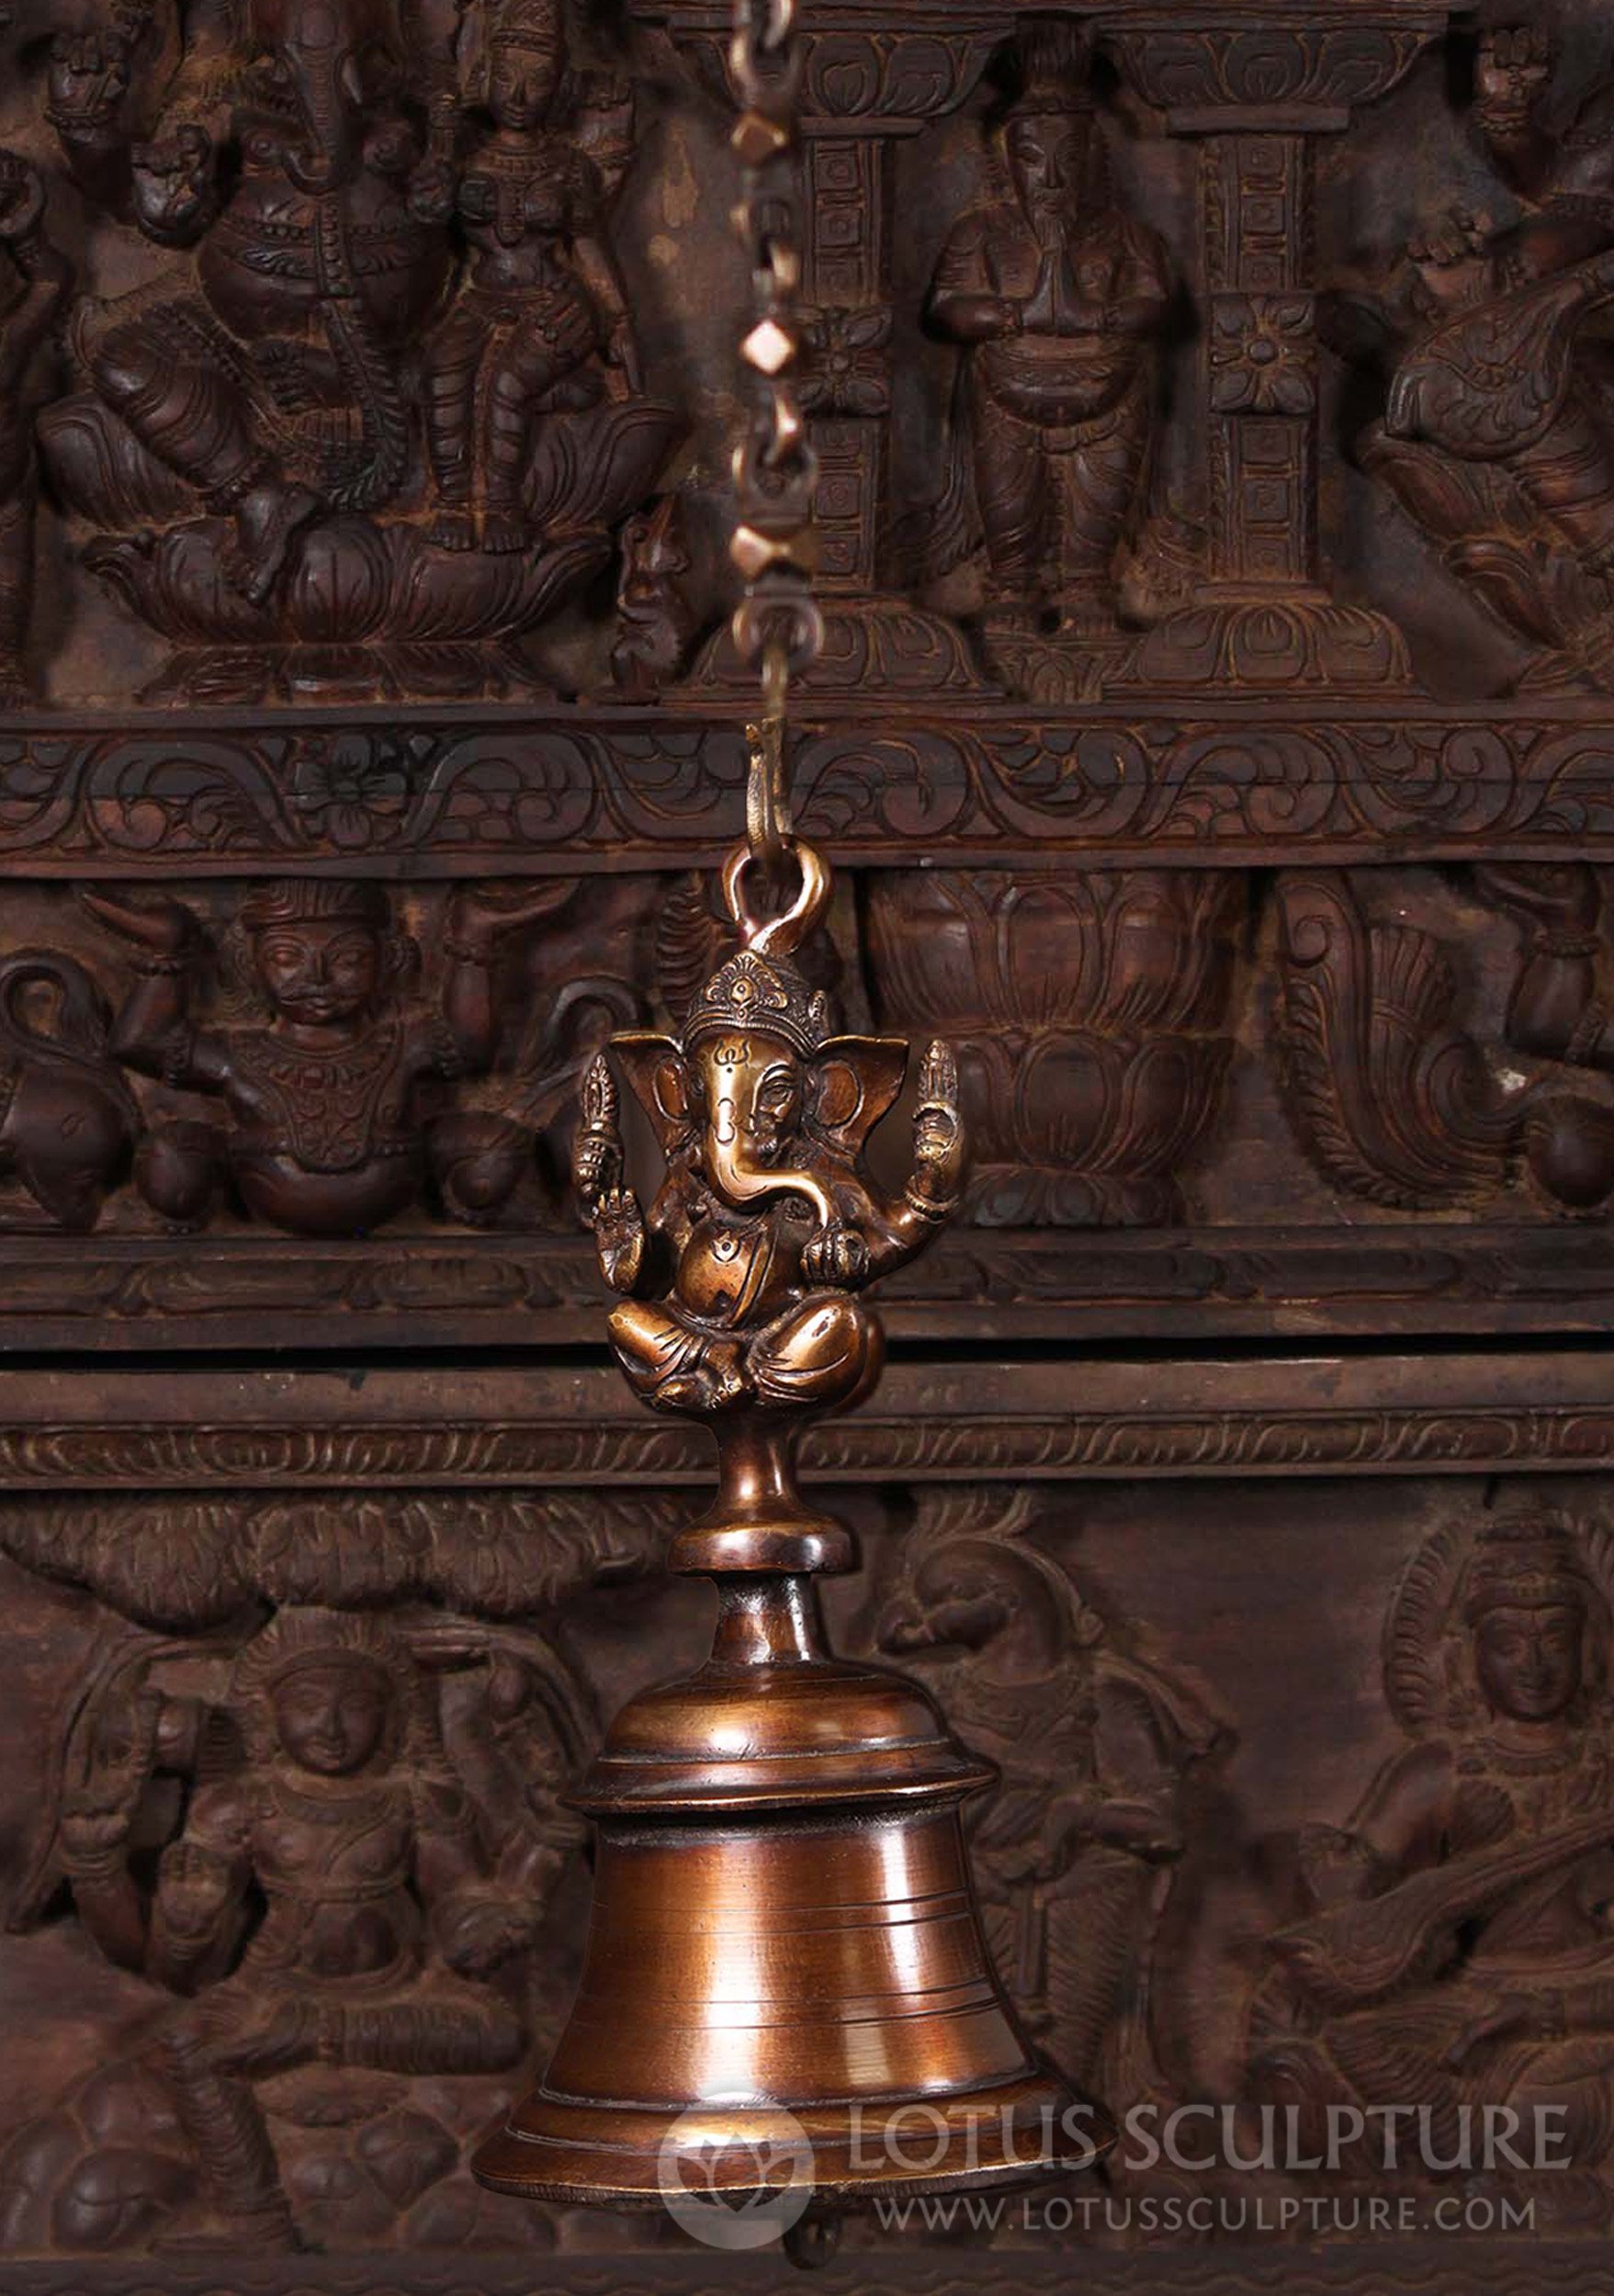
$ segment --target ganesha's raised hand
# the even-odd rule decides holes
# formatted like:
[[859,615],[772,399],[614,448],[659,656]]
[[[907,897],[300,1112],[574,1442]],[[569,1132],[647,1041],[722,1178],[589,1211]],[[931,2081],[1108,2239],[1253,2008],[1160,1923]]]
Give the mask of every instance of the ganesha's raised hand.
[[625,1149],[620,1129],[619,1095],[605,1054],[598,1053],[585,1071],[580,1094],[581,1121],[572,1150],[572,1178],[579,1196],[593,1218],[604,1198],[620,1189],[625,1167]]
[[908,1190],[910,1202],[929,1215],[942,1216],[954,1206],[962,1185],[967,1145],[958,1102],[958,1073],[952,1049],[940,1041],[932,1041],[926,1051],[920,1069],[919,1102],[915,1113],[915,1165]]
[[1476,71],[1475,91],[1482,112],[1502,122],[1524,119],[1548,86],[1552,70],[1552,42],[1547,27],[1538,21],[1489,30],[1481,41]]
[[593,1222],[602,1269],[611,1288],[624,1294],[631,1293],[637,1285],[643,1263],[647,1234],[643,1212],[632,1190],[614,1188],[600,1197],[593,1208]]

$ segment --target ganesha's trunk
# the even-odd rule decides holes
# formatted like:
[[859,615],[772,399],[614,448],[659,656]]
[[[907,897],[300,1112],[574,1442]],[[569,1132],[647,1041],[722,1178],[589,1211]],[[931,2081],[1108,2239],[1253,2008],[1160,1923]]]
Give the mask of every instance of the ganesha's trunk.
[[389,353],[378,337],[371,315],[362,300],[353,276],[344,220],[336,199],[325,202],[318,219],[317,247],[321,274],[322,315],[327,335],[344,382],[360,409],[362,433],[359,445],[329,476],[325,490],[333,509],[366,512],[385,505],[401,487],[408,467],[409,413]]
[[716,1109],[707,1147],[711,1176],[721,1194],[738,1207],[772,1197],[800,1196],[813,1206],[821,1227],[835,1226],[839,1215],[832,1197],[815,1176],[796,1168],[762,1166],[751,1162],[743,1144],[743,1128],[733,1103],[721,1101]]
[[321,315],[339,371],[360,416],[361,439],[326,475],[322,490],[333,510],[364,512],[384,506],[398,491],[408,467],[409,417],[389,349],[379,337],[354,272],[344,193],[360,163],[364,123],[362,92],[356,80],[358,32],[328,0],[289,9],[276,51],[291,80],[304,130],[306,152],[287,155],[287,172],[302,189],[316,195],[315,249]]

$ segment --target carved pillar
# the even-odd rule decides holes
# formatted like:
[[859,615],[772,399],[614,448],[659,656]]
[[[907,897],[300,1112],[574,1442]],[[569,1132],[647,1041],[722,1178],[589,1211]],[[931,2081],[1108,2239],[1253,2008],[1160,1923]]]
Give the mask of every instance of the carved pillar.
[[[804,266],[807,354],[801,391],[822,464],[817,508],[823,555],[818,586],[826,617],[826,647],[804,681],[809,692],[851,692],[873,682],[892,694],[989,692],[954,624],[885,589],[881,541],[889,518],[891,252],[896,158],[899,144],[958,107],[971,93],[992,50],[1013,26],[1008,11],[949,6],[946,0],[918,0],[899,31],[869,31],[863,12],[844,0],[825,0],[811,16],[804,86],[805,211],[810,225]],[[725,85],[730,11],[707,0],[641,0],[635,13],[667,27],[708,84]],[[752,685],[755,678],[734,661],[724,637],[716,642],[697,675],[710,683]]]
[[1108,43],[1135,90],[1165,114],[1168,133],[1197,140],[1203,265],[1203,413],[1210,517],[1208,564],[1193,602],[1141,639],[1115,683],[1156,688],[1378,688],[1412,681],[1402,636],[1381,613],[1333,600],[1317,547],[1319,365],[1315,317],[1314,176],[1316,139],[1348,129],[1354,107],[1388,93],[1446,21],[1445,10],[1389,1],[1368,11],[1348,0],[1323,0],[1300,26],[1262,5],[1183,28],[1180,9],[1144,6],[1110,27]]

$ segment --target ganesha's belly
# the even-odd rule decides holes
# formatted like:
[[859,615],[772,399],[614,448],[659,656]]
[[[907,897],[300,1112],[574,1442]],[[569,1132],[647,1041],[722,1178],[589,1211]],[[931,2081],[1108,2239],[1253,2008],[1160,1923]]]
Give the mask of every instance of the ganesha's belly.
[[758,1231],[714,1225],[696,1231],[683,1255],[676,1286],[681,1303],[705,1320],[731,1328],[756,1323],[788,1304],[796,1254],[780,1250],[770,1223],[764,1222]]
[[245,186],[203,242],[198,258],[198,277],[209,304],[234,333],[250,343],[265,333],[294,337],[323,332],[325,308],[346,288],[345,276],[378,335],[388,343],[401,344],[428,319],[442,291],[446,258],[439,236],[423,230],[407,218],[348,208],[322,247],[318,208],[312,200],[254,199]]
[[231,1165],[240,1193],[251,1213],[290,1233],[334,1238],[357,1235],[396,1218],[417,1199],[424,1180],[423,1159],[418,1151],[373,1158],[349,1170],[323,1172],[311,1169],[287,1154],[236,1145]]

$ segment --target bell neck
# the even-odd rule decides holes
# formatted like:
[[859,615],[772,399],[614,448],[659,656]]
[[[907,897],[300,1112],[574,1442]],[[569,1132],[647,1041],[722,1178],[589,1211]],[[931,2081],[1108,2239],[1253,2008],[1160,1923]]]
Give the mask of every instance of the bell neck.
[[712,1507],[673,1540],[670,1559],[672,1570],[724,1580],[741,1577],[776,1578],[850,1570],[856,1563],[856,1545],[849,1529],[808,1504],[796,1480],[796,1453],[806,1414],[760,1412],[739,1412],[714,1423],[718,1456],[718,1489]]
[[722,1667],[752,1668],[818,1662],[830,1656],[816,1581],[810,1575],[793,1573],[782,1576],[720,1575],[714,1578],[719,1603],[710,1663]]

